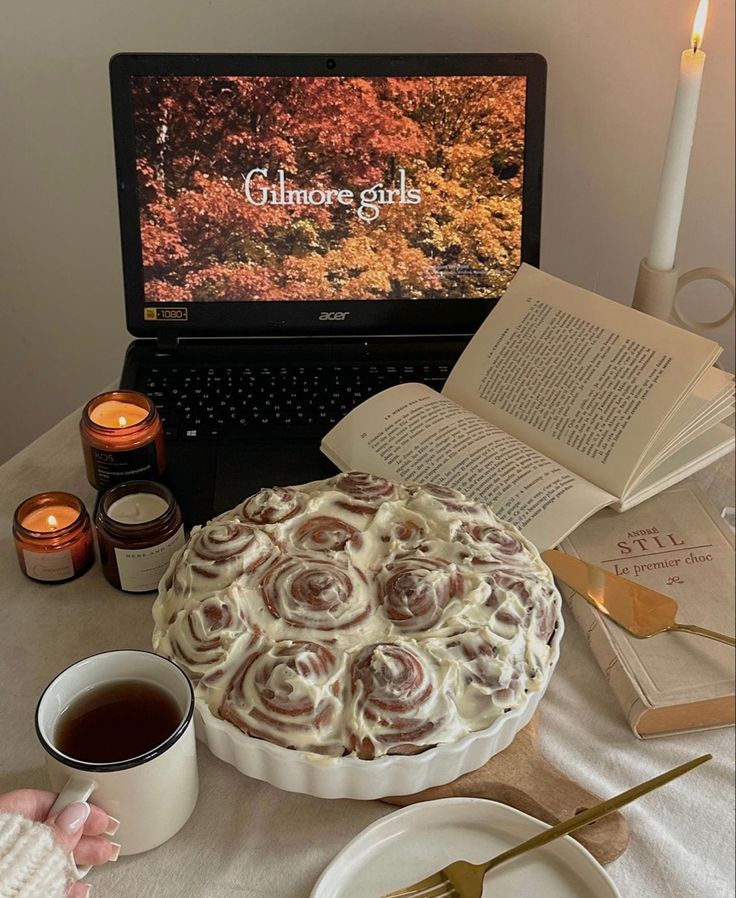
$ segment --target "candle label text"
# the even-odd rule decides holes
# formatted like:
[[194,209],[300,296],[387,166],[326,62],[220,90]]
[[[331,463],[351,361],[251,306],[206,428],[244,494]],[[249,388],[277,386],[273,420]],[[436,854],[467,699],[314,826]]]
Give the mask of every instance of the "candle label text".
[[67,549],[55,552],[45,553],[34,552],[23,548],[23,556],[26,572],[29,577],[40,581],[51,582],[69,579],[75,574],[71,551]]
[[131,479],[156,479],[159,474],[156,449],[156,445],[153,441],[145,446],[129,450],[115,451],[109,451],[92,447],[91,452],[96,481],[100,489],[105,489],[115,484]]
[[172,537],[157,545],[141,549],[130,549],[115,547],[114,551],[121,587],[124,591],[133,592],[147,592],[155,590],[167,568],[173,553],[184,545],[185,540],[183,524]]

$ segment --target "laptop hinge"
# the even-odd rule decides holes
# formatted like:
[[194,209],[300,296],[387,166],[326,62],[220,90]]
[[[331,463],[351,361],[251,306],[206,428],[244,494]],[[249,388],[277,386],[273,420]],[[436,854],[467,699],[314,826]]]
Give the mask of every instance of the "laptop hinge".
[[158,336],[156,340],[156,354],[170,354],[176,351],[178,344],[178,337],[171,335]]

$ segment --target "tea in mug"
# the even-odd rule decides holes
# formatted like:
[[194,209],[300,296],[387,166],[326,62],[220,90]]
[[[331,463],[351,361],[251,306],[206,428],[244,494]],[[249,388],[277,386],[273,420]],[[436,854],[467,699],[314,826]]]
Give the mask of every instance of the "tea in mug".
[[88,690],[74,700],[59,717],[54,734],[55,747],[62,753],[79,761],[100,764],[122,762],[145,754],[161,745],[173,734],[181,722],[182,714],[179,705],[167,690],[151,682],[131,679],[105,683]]

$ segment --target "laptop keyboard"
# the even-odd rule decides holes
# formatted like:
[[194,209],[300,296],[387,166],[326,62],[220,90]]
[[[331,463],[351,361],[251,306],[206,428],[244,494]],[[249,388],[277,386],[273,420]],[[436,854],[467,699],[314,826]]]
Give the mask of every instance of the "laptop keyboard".
[[195,441],[199,440],[238,439],[267,435],[274,428],[320,428],[325,431],[366,398],[388,387],[404,382],[422,382],[440,391],[449,373],[450,366],[441,364],[415,365],[362,365],[349,366],[249,366],[211,367],[167,366],[143,368],[138,371],[137,388],[153,399],[161,415],[167,440]]

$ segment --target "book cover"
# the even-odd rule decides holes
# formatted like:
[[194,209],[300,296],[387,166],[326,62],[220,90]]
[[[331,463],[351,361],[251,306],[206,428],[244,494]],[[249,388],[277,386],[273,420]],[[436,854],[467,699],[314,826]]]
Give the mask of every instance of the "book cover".
[[[561,549],[673,597],[679,605],[678,622],[696,624],[731,635],[734,629],[734,535],[697,485],[674,487],[622,514],[606,508],[585,522],[562,543]],[[641,641],[600,615],[590,604],[564,585],[563,592],[635,735],[644,738],[734,724],[734,650],[725,644],[684,633],[666,633]]]

